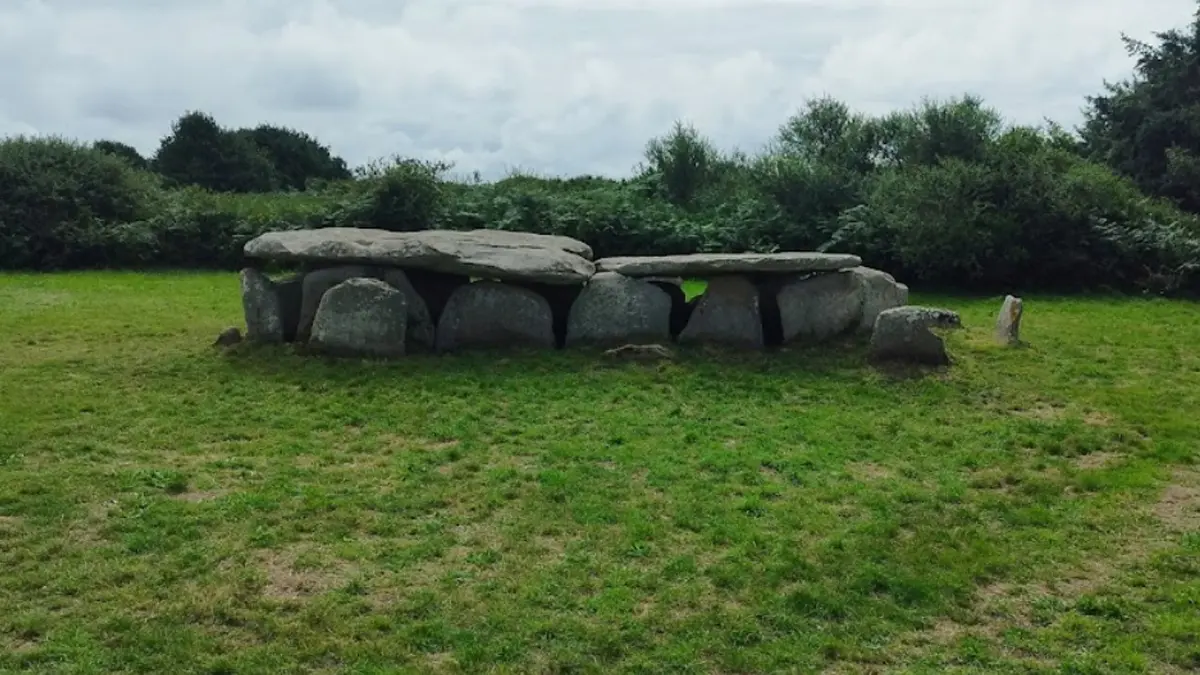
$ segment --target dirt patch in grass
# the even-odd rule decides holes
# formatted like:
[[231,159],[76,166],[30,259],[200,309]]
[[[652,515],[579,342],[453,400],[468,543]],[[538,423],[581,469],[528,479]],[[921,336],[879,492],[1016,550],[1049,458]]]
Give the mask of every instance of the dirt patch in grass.
[[1095,452],[1077,457],[1073,461],[1074,466],[1083,470],[1094,470],[1104,468],[1116,463],[1121,458],[1121,454],[1110,452]]
[[[344,561],[330,562],[319,560],[320,556],[301,548],[289,548],[281,551],[266,551],[259,553],[255,562],[265,576],[266,582],[261,592],[264,597],[279,600],[299,600],[329,591],[348,582],[354,570],[350,564]],[[310,563],[308,557],[314,558]]]
[[873,462],[858,462],[850,464],[847,468],[856,479],[863,480],[885,480],[893,478],[895,474],[892,470]]
[[224,496],[229,493],[222,490],[208,490],[206,491],[188,491],[172,495],[172,499],[179,501],[190,503],[197,503],[214,500]]
[[1066,411],[1065,406],[1039,402],[1027,407],[1016,408],[1009,410],[1010,414],[1017,417],[1042,421],[1052,421],[1060,419],[1065,415]]
[[1200,530],[1200,472],[1193,469],[1180,469],[1174,472],[1171,483],[1165,489],[1153,509],[1155,516],[1169,529],[1176,532],[1191,532]]
[[1093,411],[1083,415],[1083,420],[1086,425],[1096,427],[1107,427],[1111,426],[1114,420],[1113,416],[1107,413],[1097,411]]

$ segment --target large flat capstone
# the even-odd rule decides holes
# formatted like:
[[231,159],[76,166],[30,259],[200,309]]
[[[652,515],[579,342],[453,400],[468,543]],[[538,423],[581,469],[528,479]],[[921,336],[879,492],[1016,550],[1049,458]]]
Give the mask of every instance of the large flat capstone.
[[811,252],[783,252],[770,254],[750,253],[670,255],[665,256],[609,257],[595,262],[597,271],[615,272],[632,277],[662,276],[685,277],[701,277],[732,274],[824,272],[852,268],[861,265],[861,259],[857,256],[845,254],[830,254]]
[[246,257],[284,262],[300,262],[333,265],[361,264],[390,266],[502,280],[567,285],[583,284],[594,274],[593,253],[587,244],[567,237],[495,230],[393,232],[375,229],[337,227],[266,233],[246,243],[244,250]]

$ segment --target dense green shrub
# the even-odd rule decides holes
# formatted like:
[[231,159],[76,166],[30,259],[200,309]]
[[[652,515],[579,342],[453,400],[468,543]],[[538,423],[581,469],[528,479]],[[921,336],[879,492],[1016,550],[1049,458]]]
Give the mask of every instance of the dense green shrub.
[[91,147],[58,138],[31,138],[20,136],[0,140],[0,267],[56,269],[102,264],[104,231],[113,224],[138,220],[153,212],[159,192],[154,176],[136,170],[123,159]]
[[150,170],[150,162],[145,158],[133,147],[122,142],[106,140],[95,141],[93,145],[95,149],[124,159],[132,166],[137,169],[144,170]]
[[198,186],[212,191],[241,193],[270,192],[282,186],[285,181],[276,169],[271,157],[248,136],[221,128],[211,116],[200,112],[189,112],[173,123],[171,133],[162,140],[153,160],[153,167],[173,186]]
[[305,191],[310,182],[349,180],[352,176],[343,159],[333,156],[329,148],[307,134],[293,129],[269,125],[261,125],[252,129],[244,129],[237,132],[250,140],[270,159],[282,188],[286,190]]

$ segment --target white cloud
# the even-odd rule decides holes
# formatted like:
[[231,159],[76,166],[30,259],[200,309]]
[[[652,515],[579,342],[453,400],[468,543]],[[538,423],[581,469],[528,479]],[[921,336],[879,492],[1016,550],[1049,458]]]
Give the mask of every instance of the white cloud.
[[923,97],[977,93],[1013,121],[1036,123],[1047,117],[1073,125],[1086,95],[1100,92],[1102,81],[1124,78],[1132,69],[1119,38],[1122,31],[1138,37],[1187,24],[1196,4],[1191,0],[658,0],[251,0],[6,0],[0,10],[0,133],[48,133],[126,141],[150,155],[175,118],[190,108],[210,112],[228,127],[270,122],[305,129],[353,163],[395,153],[454,160],[460,170],[495,175],[512,166],[548,173],[625,173],[638,161],[645,142],[678,119],[690,119],[722,146],[755,149],[808,97],[830,94],[872,114],[909,106]]

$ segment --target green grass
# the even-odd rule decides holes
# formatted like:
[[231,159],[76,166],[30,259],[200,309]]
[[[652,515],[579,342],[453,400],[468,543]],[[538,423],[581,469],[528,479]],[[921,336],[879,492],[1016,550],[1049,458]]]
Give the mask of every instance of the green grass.
[[687,351],[669,365],[614,363],[585,352],[416,356],[390,364],[303,358],[286,349],[242,349],[223,355],[208,346],[222,327],[241,323],[237,278],[226,274],[0,276],[0,671],[48,673],[523,672],[1184,672],[1200,667],[1200,469],[1200,306],[1159,300],[1026,298],[1025,349],[993,347],[989,331],[1000,299],[914,298],[960,310],[967,328],[949,338],[955,367],[926,374],[869,368],[859,342],[761,355]]

